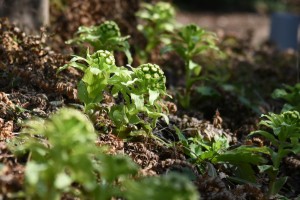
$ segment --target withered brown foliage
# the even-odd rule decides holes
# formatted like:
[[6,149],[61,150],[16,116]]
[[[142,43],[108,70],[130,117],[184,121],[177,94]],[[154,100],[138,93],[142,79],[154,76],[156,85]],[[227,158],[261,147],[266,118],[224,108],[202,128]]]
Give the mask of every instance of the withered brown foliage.
[[0,19],[0,41],[2,41],[0,45],[0,69],[5,72],[20,78],[38,88],[50,92],[57,92],[65,95],[71,99],[77,99],[77,92],[75,88],[77,79],[76,74],[72,73],[64,74],[64,73],[57,75],[56,70],[61,66],[66,63],[66,58],[60,54],[57,54],[48,47],[46,47],[46,35],[43,31],[40,36],[28,36],[18,28],[13,25],[6,19]]

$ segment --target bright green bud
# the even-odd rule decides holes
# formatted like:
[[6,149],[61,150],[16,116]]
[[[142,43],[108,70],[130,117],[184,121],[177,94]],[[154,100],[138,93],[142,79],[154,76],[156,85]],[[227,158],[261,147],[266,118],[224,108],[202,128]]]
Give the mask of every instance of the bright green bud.
[[150,74],[146,74],[145,77],[146,79],[150,79],[151,77],[151,75]]
[[100,30],[102,34],[103,34],[107,37],[116,37],[121,36],[120,30],[118,26],[115,22],[111,21],[105,21],[104,23],[100,25]]
[[146,81],[146,86],[147,84],[149,88],[153,90],[160,89],[165,89],[165,77],[163,72],[158,65],[149,63],[141,65],[137,68],[136,72],[139,78],[145,81]]
[[149,67],[144,67],[142,68],[144,72],[145,72],[149,71]]
[[159,74],[155,73],[154,72],[154,76],[153,74],[154,78],[159,78],[161,76]]
[[103,59],[104,62],[109,65],[113,65],[115,64],[115,60],[114,57],[111,52],[110,52],[106,50],[99,50],[90,56],[92,57],[90,58],[97,59],[101,59],[99,60]]

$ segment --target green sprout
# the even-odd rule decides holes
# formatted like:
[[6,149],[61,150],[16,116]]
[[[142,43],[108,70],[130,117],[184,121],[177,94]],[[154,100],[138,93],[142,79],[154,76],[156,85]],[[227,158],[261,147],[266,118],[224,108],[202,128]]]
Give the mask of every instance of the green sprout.
[[122,37],[118,25],[113,21],[105,21],[105,22],[98,26],[93,26],[89,27],[81,26],[76,33],[77,37],[68,41],[67,42],[67,43],[71,43],[80,44],[87,43],[91,45],[94,49],[95,51],[103,49],[107,50],[111,52],[118,51],[124,52],[128,60],[128,63],[132,63],[132,57],[130,51],[130,47],[128,42],[128,38],[131,36],[126,36]]
[[230,171],[231,171],[233,176],[227,178],[233,181],[241,183],[248,183],[255,184],[256,182],[255,172],[252,166],[264,163],[266,163],[266,161],[261,154],[266,154],[267,150],[263,147],[253,147],[241,146],[233,149],[229,149],[229,139],[225,136],[215,136],[210,140],[204,138],[203,136],[199,135],[192,137],[187,138],[179,129],[175,127],[177,135],[179,139],[178,144],[183,148],[183,152],[190,158],[191,162],[195,163],[199,168],[202,173],[208,172],[211,176],[216,176],[217,171],[212,164],[221,164]]
[[269,141],[270,141],[272,146],[267,148],[271,157],[272,165],[265,165],[259,166],[260,172],[267,172],[269,176],[269,189],[268,193],[269,197],[276,195],[287,181],[287,177],[279,177],[279,168],[283,158],[291,153],[296,154],[300,153],[300,146],[299,142],[300,136],[300,116],[298,111],[287,111],[280,114],[268,113],[270,114],[261,116],[266,118],[266,120],[262,120],[259,124],[269,128],[271,132],[260,130],[252,132],[250,136],[259,134]]
[[179,99],[179,103],[180,103],[182,107],[187,108],[190,106],[190,101],[192,90],[193,85],[197,82],[204,79],[204,77],[200,76],[201,71],[203,67],[194,62],[195,58],[200,56],[204,53],[211,50],[218,51],[220,50],[216,45],[216,41],[217,39],[215,34],[207,31],[193,24],[191,24],[183,27],[178,30],[171,38],[172,42],[168,46],[164,48],[163,52],[174,51],[184,60],[185,64],[185,86],[183,94],[178,94]]
[[273,92],[272,97],[278,99],[282,99],[286,101],[286,103],[283,108],[282,111],[294,110],[298,110],[296,111],[300,112],[300,83],[298,83],[293,86],[286,85],[285,84],[283,89],[277,89]]

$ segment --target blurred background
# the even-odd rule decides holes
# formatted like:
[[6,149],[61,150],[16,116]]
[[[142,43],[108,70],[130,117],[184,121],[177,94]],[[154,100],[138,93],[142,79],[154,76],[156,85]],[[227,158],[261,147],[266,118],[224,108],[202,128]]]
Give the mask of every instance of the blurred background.
[[[229,34],[233,34],[239,37],[251,39],[251,43],[254,45],[258,45],[270,39],[272,25],[272,17],[274,14],[281,13],[288,15],[288,18],[292,18],[298,20],[297,28],[299,24],[300,4],[300,0],[249,0],[245,1],[235,0],[200,0],[202,1],[194,0],[174,0],[173,2],[177,5],[179,12],[177,17],[178,21],[184,24],[189,22],[193,22],[201,26],[221,34],[225,32]],[[283,29],[290,32],[295,30],[287,30],[287,28],[280,27],[276,28],[276,32]],[[295,38],[295,33],[281,33],[284,34],[292,34]],[[285,21],[283,22],[285,25],[289,22]]]
[[[246,0],[248,1],[237,0],[165,0],[174,4],[177,9],[177,21],[183,24],[194,23],[202,27],[218,33],[221,37],[224,33],[236,35],[235,36],[249,39],[251,44],[258,45],[266,41],[271,37],[276,40],[281,37],[294,39],[289,42],[294,44],[297,36],[295,25],[298,29],[300,9],[300,0]],[[143,1],[133,0],[113,0],[109,1],[105,0],[85,0],[81,1],[73,0],[0,0],[0,17],[8,17],[15,22],[26,24],[24,28],[28,31],[36,29],[43,25],[51,24],[51,29],[59,32],[64,35],[68,32],[74,33],[79,25],[90,25],[98,23],[106,19],[112,18],[113,19],[122,17],[128,21],[120,22],[128,28],[124,28],[131,33],[128,23],[129,17],[133,26],[135,21],[131,16],[138,10],[139,4]],[[273,22],[275,18],[271,18],[276,13],[286,13],[283,20],[293,18],[294,22],[287,21]],[[281,49],[286,49],[286,47],[291,47],[295,49],[297,45],[283,44]],[[157,2],[157,0],[143,0],[146,2]],[[276,34],[271,33],[273,27]],[[127,14],[122,10],[127,9]],[[280,20],[282,20],[282,16],[279,16]],[[69,25],[72,23],[78,25]]]

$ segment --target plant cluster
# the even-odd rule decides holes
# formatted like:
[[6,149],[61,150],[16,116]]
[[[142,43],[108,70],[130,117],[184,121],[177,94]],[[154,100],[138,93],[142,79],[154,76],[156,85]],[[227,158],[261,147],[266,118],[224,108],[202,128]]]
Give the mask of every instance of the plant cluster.
[[[255,146],[243,145],[236,148],[230,148],[228,139],[224,137],[216,137],[211,140],[204,139],[202,136],[198,136],[187,138],[182,134],[180,130],[176,128],[176,132],[179,139],[178,146],[182,148],[184,153],[189,157],[191,161],[197,165],[202,173],[206,172],[211,176],[217,176],[217,171],[214,165],[222,165],[223,170],[230,172],[232,176],[228,176],[227,179],[238,183],[249,184],[253,184],[257,187],[262,186],[257,182],[256,169],[253,167],[256,166],[260,173],[265,173],[269,176],[268,196],[269,198],[280,197],[279,193],[289,177],[285,176],[280,176],[280,168],[283,158],[291,154],[295,154],[296,155],[300,153],[300,115],[298,111],[287,111],[280,114],[269,113],[268,115],[261,115],[267,119],[262,121],[258,124],[267,127],[267,130],[262,129],[262,130],[253,131],[249,136],[260,135],[270,142],[270,146],[263,146],[259,147]],[[265,158],[270,158],[269,161]]]
[[155,199],[162,196],[168,199],[175,199],[198,200],[199,196],[191,182],[186,178],[173,174],[169,174],[159,177],[146,178],[140,179],[132,177],[137,176],[138,168],[128,157],[117,155],[106,155],[104,147],[98,147],[94,144],[97,136],[94,130],[93,125],[84,114],[74,109],[70,109],[64,108],[52,116],[46,121],[39,120],[29,121],[18,139],[17,149],[12,148],[17,154],[24,153],[29,151],[29,156],[25,172],[25,195],[26,199],[42,199],[57,200],[67,196],[83,199],[110,199],[118,197],[122,197],[131,200],[135,200],[143,198],[148,199]]
[[283,108],[282,107],[282,111],[295,110],[299,112],[300,112],[300,83],[298,83],[293,86],[288,85],[284,85],[284,88],[282,89],[277,89],[273,92],[272,97],[278,99],[282,99],[286,101]]
[[267,151],[264,147],[258,148],[243,146],[238,147],[233,149],[229,149],[229,139],[225,136],[216,136],[210,140],[206,139],[199,135],[191,138],[187,138],[177,129],[177,133],[179,140],[178,144],[182,146],[185,153],[191,160],[191,162],[196,164],[199,168],[202,173],[206,172],[211,176],[217,176],[217,171],[214,166],[217,164],[222,165],[225,170],[229,172],[230,170],[232,177],[226,177],[232,181],[245,184],[248,183],[255,184],[256,182],[255,170],[254,170],[253,166],[264,163],[266,163],[266,159],[265,159],[258,153],[267,153]]
[[162,43],[169,43],[170,41],[167,35],[171,33],[175,30],[176,26],[175,21],[175,10],[173,6],[169,3],[165,2],[159,2],[155,4],[145,3],[141,4],[141,9],[135,15],[142,21],[138,26],[138,30],[142,32],[144,36],[147,40],[147,44],[145,49],[139,49],[138,53],[141,59],[144,60],[149,59],[153,50]]
[[267,140],[271,142],[271,147],[266,147],[270,155],[272,164],[258,166],[261,172],[267,172],[269,179],[269,189],[268,193],[270,197],[276,195],[287,181],[287,177],[279,177],[279,172],[281,163],[283,158],[289,154],[296,154],[300,153],[300,146],[299,142],[300,138],[300,116],[298,111],[287,111],[280,114],[269,113],[268,115],[262,115],[267,119],[261,121],[260,124],[268,128],[271,131],[260,130],[252,132],[249,136],[253,135],[258,134],[262,136]]
[[[129,125],[133,125],[138,133],[140,126],[146,133],[150,133],[151,129],[155,127],[158,118],[163,117],[167,123],[168,121],[168,116],[163,112],[168,110],[161,101],[163,96],[167,95],[165,85],[166,79],[163,72],[158,65],[147,63],[149,64],[143,64],[136,68],[132,68],[128,69],[124,67],[116,67],[114,57],[109,51],[104,50],[100,50],[92,54],[87,53],[86,58],[75,56],[71,59],[70,63],[60,68],[59,71],[71,66],[84,72],[84,75],[78,84],[78,97],[84,104],[85,108],[85,112],[92,114],[100,103],[103,101],[105,93],[116,99],[121,96],[123,100],[121,103],[113,105],[108,112],[111,119],[117,127],[117,131],[120,137],[125,136],[127,128]],[[143,119],[141,115],[145,115],[149,118],[148,122]],[[134,134],[133,130],[130,134]]]
[[202,70],[202,66],[193,61],[204,53],[212,50],[219,51],[218,46],[217,48],[216,42],[217,38],[215,34],[207,31],[194,24],[190,24],[182,27],[179,29],[172,35],[170,37],[172,41],[164,50],[164,52],[170,51],[174,51],[184,60],[185,66],[185,88],[182,94],[178,94],[179,102],[184,108],[188,108],[190,105],[190,101],[192,89],[192,86],[197,82],[204,79],[205,77],[200,76],[201,70]]
[[128,60],[128,63],[132,63],[132,57],[130,51],[130,47],[128,41],[128,40],[130,36],[126,36],[122,37],[121,34],[120,30],[117,24],[113,21],[106,21],[104,22],[98,26],[92,26],[88,27],[84,26],[79,27],[77,32],[76,33],[76,37],[68,41],[67,43],[71,44],[73,43],[82,45],[83,43],[87,43],[91,45],[94,49],[94,51],[105,49],[113,53],[115,51],[119,51],[124,52]]
[[139,51],[145,54],[141,58],[149,58],[150,53],[161,44],[163,44],[162,53],[173,51],[177,53],[183,60],[185,64],[184,70],[185,76],[185,87],[183,92],[178,94],[178,101],[182,107],[187,108],[190,106],[190,101],[192,90],[192,86],[197,82],[205,79],[200,75],[202,67],[194,60],[210,50],[219,51],[219,50],[216,44],[217,38],[215,34],[197,26],[198,25],[191,24],[181,27],[175,23],[175,10],[170,3],[160,2],[154,4],[144,4],[139,12],[137,12],[137,16],[144,22],[137,27],[144,35],[147,40],[147,45],[145,49],[145,52]]
[[[200,199],[194,187],[185,177],[170,173],[159,177],[143,178],[138,177],[138,168],[128,157],[107,155],[104,147],[97,147],[94,143],[97,138],[93,125],[85,115],[73,109],[62,109],[47,121],[37,120],[28,122],[18,138],[16,153],[29,153],[25,174],[25,191],[24,196],[28,199],[59,199],[70,196],[81,199],[103,199],[122,198],[131,200],[140,199]],[[85,27],[80,27],[75,38],[68,42],[80,44],[87,43],[94,47],[91,54],[88,49],[85,57],[74,56],[69,63],[59,69],[58,72],[70,67],[80,70],[84,74],[77,87],[79,100],[84,104],[84,112],[92,119],[98,111],[104,107],[107,111],[107,115],[116,127],[115,132],[122,138],[146,133],[151,136],[152,130],[156,127],[158,119],[162,117],[168,123],[167,109],[162,100],[164,96],[168,96],[166,89],[166,78],[161,68],[157,64],[146,63],[134,68],[129,65],[118,67],[115,62],[114,51],[123,51],[128,59],[128,63],[132,62],[128,40],[129,36],[122,37],[118,25],[112,21],[107,21],[99,26]],[[175,128],[179,140],[176,144],[185,154],[192,163],[196,165],[201,173],[206,173],[213,178],[218,176],[218,170],[224,172],[226,179],[235,183],[250,184],[256,187],[261,187],[256,174],[258,170],[269,178],[268,198],[273,198],[279,193],[287,181],[287,177],[280,174],[281,162],[286,155],[300,153],[299,139],[300,135],[300,121],[299,108],[299,83],[293,87],[287,86],[281,90],[276,90],[273,96],[287,101],[282,113],[263,115],[266,119],[259,123],[267,128],[253,132],[248,136],[259,135],[269,141],[269,145],[260,147],[241,145],[237,147],[229,145],[229,139],[225,136],[218,136],[208,139],[200,135],[189,137],[185,136],[180,130]],[[224,73],[220,71],[210,76],[202,75],[204,70],[200,63],[204,56],[211,51],[219,52],[216,35],[192,24],[178,28],[174,22],[175,11],[170,4],[160,2],[156,4],[143,4],[142,10],[136,14],[144,22],[139,27],[148,41],[146,48],[139,51],[141,59],[148,59],[155,48],[165,45],[161,53],[175,52],[184,60],[185,87],[182,93],[178,92],[178,101],[183,108],[189,108],[193,90],[198,82],[211,78],[224,84]],[[213,90],[208,87],[197,87],[199,93],[213,94]],[[238,90],[231,85],[223,85],[223,91],[237,92]],[[112,104],[104,106],[107,95],[111,99]],[[251,106],[240,94],[240,101]]]

